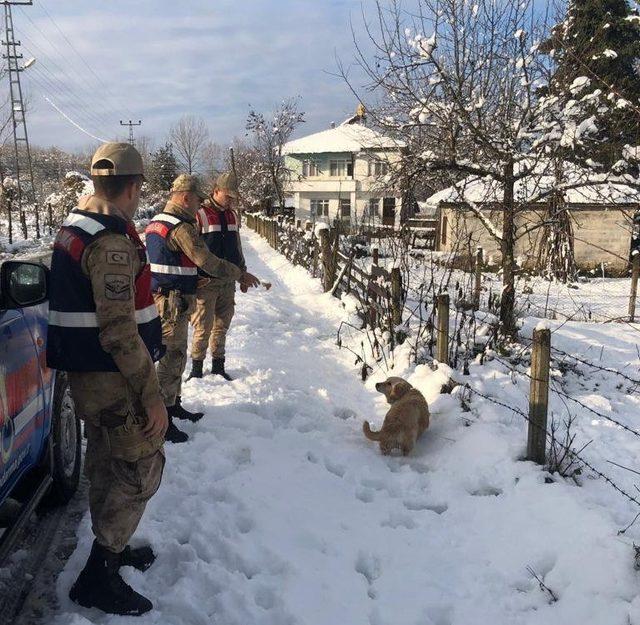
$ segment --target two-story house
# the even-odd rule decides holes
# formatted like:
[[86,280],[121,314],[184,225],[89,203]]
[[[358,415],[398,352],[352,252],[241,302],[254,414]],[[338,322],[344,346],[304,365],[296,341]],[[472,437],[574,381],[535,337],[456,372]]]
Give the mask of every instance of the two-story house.
[[402,145],[398,142],[367,126],[363,107],[359,106],[355,116],[342,124],[320,132],[297,139],[285,144],[283,151],[287,166],[293,173],[287,191],[293,198],[297,218],[314,221],[332,221],[337,217],[349,224],[357,223],[395,225],[399,219],[402,195],[393,186],[393,166],[398,162]]

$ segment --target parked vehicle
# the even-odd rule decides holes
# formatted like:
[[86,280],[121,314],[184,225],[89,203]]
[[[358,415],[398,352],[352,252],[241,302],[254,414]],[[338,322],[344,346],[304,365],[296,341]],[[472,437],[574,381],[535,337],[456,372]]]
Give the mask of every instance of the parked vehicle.
[[5,528],[0,539],[0,562],[4,559],[21,528],[38,504],[45,498],[52,504],[63,504],[69,501],[78,487],[81,464],[81,430],[70,393],[66,374],[46,368],[46,353],[48,270],[43,264],[27,262],[7,261],[0,266],[0,507],[10,497],[22,504],[20,515],[9,527]]

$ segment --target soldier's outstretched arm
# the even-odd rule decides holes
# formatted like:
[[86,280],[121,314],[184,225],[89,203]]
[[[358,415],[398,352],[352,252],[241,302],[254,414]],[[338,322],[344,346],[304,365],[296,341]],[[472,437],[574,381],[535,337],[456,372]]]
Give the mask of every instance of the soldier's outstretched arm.
[[238,229],[236,233],[238,249],[240,254],[240,265],[239,265],[243,272],[247,272],[247,267],[243,249],[242,244],[240,229],[240,216],[236,211],[236,221],[238,225]]
[[170,234],[171,242],[175,245],[197,266],[209,275],[218,278],[229,278],[236,281],[240,281],[244,272],[234,264],[227,261],[216,256],[209,250],[204,241],[198,234],[196,227],[186,223],[182,223],[175,228]]
[[96,308],[96,312],[100,334],[99,338],[102,348],[111,355],[118,368],[140,400],[145,409],[163,402],[153,360],[138,332],[135,314],[135,279],[139,264],[136,247],[124,236],[111,234],[100,238],[88,247],[83,258],[83,267],[91,282]]

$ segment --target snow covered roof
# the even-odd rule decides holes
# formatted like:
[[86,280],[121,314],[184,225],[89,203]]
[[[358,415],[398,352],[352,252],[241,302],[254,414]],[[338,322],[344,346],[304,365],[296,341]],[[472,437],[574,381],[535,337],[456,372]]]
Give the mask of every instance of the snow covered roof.
[[283,154],[296,154],[333,153],[348,152],[352,153],[367,149],[398,149],[405,144],[384,135],[378,131],[358,123],[344,123],[336,127],[300,138],[289,142],[283,146]]
[[[563,182],[565,203],[574,204],[594,204],[598,205],[631,204],[640,202],[640,190],[619,182],[610,182],[603,174],[596,174],[571,166],[566,169]],[[424,204],[434,208],[443,203],[456,203],[489,204],[501,202],[503,193],[502,184],[490,177],[471,176],[454,185],[436,193],[428,198]],[[548,201],[550,191],[558,185],[550,167],[541,172],[539,166],[536,172],[516,182],[515,189],[516,202],[533,204]],[[581,186],[574,188],[570,187],[577,184]]]

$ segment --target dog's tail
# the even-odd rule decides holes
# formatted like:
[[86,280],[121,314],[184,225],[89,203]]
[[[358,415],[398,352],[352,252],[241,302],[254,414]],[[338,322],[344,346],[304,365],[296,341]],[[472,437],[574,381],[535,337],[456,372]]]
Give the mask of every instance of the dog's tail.
[[380,432],[375,432],[370,429],[370,425],[368,421],[364,421],[363,426],[363,432],[366,437],[370,440],[375,441],[380,441]]

